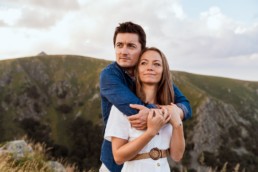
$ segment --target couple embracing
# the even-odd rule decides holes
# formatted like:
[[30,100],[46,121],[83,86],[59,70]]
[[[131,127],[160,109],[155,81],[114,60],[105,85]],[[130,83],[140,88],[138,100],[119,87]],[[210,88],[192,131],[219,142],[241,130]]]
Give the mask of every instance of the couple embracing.
[[175,161],[181,161],[185,150],[185,141],[182,121],[191,117],[192,113],[189,101],[173,83],[170,74],[169,66],[166,58],[162,51],[154,47],[146,48],[146,35],[143,29],[140,25],[130,22],[126,22],[121,24],[116,28],[113,39],[116,56],[116,61],[106,67],[100,74],[100,91],[101,97],[102,115],[105,125],[105,132],[101,152],[101,158],[102,164],[99,170],[101,172],[109,171],[114,172],[130,172],[155,171],[169,172],[170,170],[167,158],[169,156]]

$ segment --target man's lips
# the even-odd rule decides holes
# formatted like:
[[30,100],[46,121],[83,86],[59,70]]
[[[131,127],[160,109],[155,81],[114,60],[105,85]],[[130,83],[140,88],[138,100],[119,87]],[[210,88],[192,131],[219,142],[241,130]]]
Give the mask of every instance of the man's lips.
[[122,60],[130,60],[130,58],[122,57],[118,59]]

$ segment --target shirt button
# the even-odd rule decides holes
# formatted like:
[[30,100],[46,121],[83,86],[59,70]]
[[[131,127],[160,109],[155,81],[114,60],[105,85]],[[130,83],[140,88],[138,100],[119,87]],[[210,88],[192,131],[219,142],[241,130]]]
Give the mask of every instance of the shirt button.
[[160,163],[157,163],[158,168],[160,165]]

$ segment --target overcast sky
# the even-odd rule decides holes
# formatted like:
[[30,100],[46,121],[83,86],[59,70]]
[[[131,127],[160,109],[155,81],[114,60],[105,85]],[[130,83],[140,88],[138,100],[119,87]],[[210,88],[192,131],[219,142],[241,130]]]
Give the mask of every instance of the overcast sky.
[[171,70],[177,70],[201,74],[227,77],[248,80],[258,81],[258,0],[159,0],[107,0],[109,1],[100,0],[0,0],[0,60],[35,55],[43,51],[49,54],[70,54],[79,55],[111,60],[115,60],[114,50],[112,40],[114,30],[118,23],[126,21],[131,21],[142,25],[146,32],[147,36],[147,46],[155,46],[161,49],[166,55],[169,61]]

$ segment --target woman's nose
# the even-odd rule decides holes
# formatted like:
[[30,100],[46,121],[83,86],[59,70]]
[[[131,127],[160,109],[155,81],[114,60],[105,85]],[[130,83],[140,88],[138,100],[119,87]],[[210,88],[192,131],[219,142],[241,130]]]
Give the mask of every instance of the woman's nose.
[[152,71],[153,70],[153,66],[151,65],[147,65],[147,69],[148,71]]

